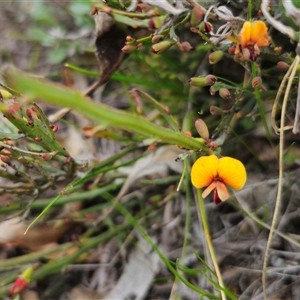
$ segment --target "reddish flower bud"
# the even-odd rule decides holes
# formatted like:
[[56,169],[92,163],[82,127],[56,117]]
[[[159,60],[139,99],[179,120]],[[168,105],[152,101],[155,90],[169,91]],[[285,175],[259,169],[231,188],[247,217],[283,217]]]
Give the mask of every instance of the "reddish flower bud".
[[14,103],[10,105],[9,105],[7,109],[6,113],[12,116],[13,117],[18,117],[18,112],[20,112],[21,106],[19,104],[15,103]]
[[228,48],[228,53],[232,55],[234,55],[236,50],[236,46],[232,46]]
[[207,86],[212,86],[217,80],[217,79],[214,75],[210,74],[208,74],[205,78]]
[[17,278],[10,290],[10,296],[15,295],[20,293],[27,288],[28,284],[28,282],[23,278]]
[[10,151],[4,148],[4,150],[3,148],[0,152],[2,152],[0,153],[6,156],[11,156],[12,154]]
[[205,13],[202,8],[199,4],[195,4],[192,10],[191,15],[191,20],[190,22],[192,27],[194,27],[196,26],[201,22],[203,18]]
[[156,54],[159,54],[167,50],[172,47],[175,43],[175,42],[169,40],[165,40],[165,41],[160,42],[156,44],[155,44],[151,47],[151,51]]
[[180,44],[179,45],[179,49],[183,52],[188,52],[194,49],[190,44],[189,42],[185,41]]
[[130,36],[126,36],[126,42],[134,42],[135,40],[136,39]]
[[28,108],[26,110],[26,115],[28,118],[28,119],[32,121],[32,115],[31,110],[32,109]]
[[43,153],[41,156],[42,160],[47,161],[51,160],[53,156],[54,155],[52,155],[48,153]]
[[192,137],[192,135],[190,131],[185,131],[184,134],[185,135],[189,137]]
[[281,71],[283,72],[287,72],[290,67],[290,65],[283,61],[279,61],[277,64],[277,68]]
[[58,131],[58,126],[56,125],[51,124],[50,127],[54,133]]
[[72,157],[68,156],[70,157],[66,157],[66,163],[68,164],[72,161]]
[[229,99],[231,98],[231,94],[229,90],[226,88],[220,88],[219,93],[220,97],[224,99]]
[[202,138],[206,140],[209,138],[209,132],[208,128],[206,124],[203,120],[199,118],[195,122],[195,126],[197,131]]
[[132,53],[136,51],[137,49],[137,45],[129,44],[125,45],[122,49],[121,48],[122,52],[127,53]]
[[10,162],[10,158],[8,156],[4,155],[0,155],[0,160],[5,163],[8,164]]
[[28,267],[15,281],[12,286],[10,290],[10,295],[15,295],[20,293],[27,288],[27,287],[29,283],[34,269],[32,268],[34,267]]
[[206,34],[210,33],[213,29],[213,27],[211,23],[209,22],[202,22],[198,27],[199,31],[200,31]]
[[209,59],[209,63],[211,64],[215,64],[219,62],[222,58],[224,54],[223,51],[219,50],[218,50],[216,51],[215,51],[211,53],[210,52]]
[[189,84],[192,86],[202,87],[207,86],[212,86],[217,80],[217,78],[213,75],[210,74],[206,76],[193,77],[189,79]]
[[38,142],[42,140],[43,139],[39,136],[37,136],[33,139],[37,142]]
[[153,44],[155,44],[163,40],[164,39],[164,35],[154,35],[151,40]]
[[215,106],[210,106],[210,111],[211,115],[218,116],[216,115],[221,115],[225,112],[223,110]]
[[262,85],[262,81],[261,77],[254,77],[252,80],[252,86],[253,88],[260,87]]

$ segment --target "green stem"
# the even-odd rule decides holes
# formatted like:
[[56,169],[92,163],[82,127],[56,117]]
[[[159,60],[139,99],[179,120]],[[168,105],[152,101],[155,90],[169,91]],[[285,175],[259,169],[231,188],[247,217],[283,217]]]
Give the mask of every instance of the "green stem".
[[204,203],[204,201],[201,194],[201,190],[197,188],[197,198],[201,219],[203,226],[205,236],[210,254],[214,267],[217,277],[220,288],[220,291],[222,300],[226,300],[226,296],[223,290],[224,290],[224,285],[221,273],[218,264],[214,248],[212,242],[207,218]]
[[170,262],[163,254],[158,247],[152,240],[151,238],[124,206],[117,201],[108,193],[103,197],[105,198],[112,203],[112,206],[116,206],[116,207],[119,211],[135,228],[141,235],[145,240],[148,244],[149,243],[154,250],[165,264],[172,274],[188,287],[197,292],[201,295],[205,296],[211,299],[219,299],[215,295],[205,291],[192,284],[187,280],[178,272],[176,270]]
[[83,96],[80,92],[72,90],[61,85],[38,80],[16,70],[8,69],[5,74],[11,85],[32,100],[37,99],[43,99],[49,103],[64,107],[68,107],[77,111],[88,118],[108,126],[113,126],[131,132],[135,132],[149,138],[154,138],[162,142],[180,146],[194,150],[200,150],[210,155],[211,150],[205,146],[204,142],[188,137],[180,132],[175,132],[169,129],[164,128],[152,123],[148,120],[146,118],[120,110],[114,109],[103,104],[95,104],[87,98]]

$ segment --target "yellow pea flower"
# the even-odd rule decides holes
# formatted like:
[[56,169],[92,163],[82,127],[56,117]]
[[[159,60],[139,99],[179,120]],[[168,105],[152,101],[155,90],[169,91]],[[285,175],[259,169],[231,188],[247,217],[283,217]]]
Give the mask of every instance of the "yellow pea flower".
[[242,49],[243,56],[247,59],[252,59],[250,60],[255,61],[257,57],[260,53],[259,47],[268,46],[270,39],[268,33],[268,29],[266,25],[263,21],[254,21],[252,22],[246,21],[243,26],[239,34],[239,44]]
[[219,159],[216,155],[211,155],[209,156],[205,156],[198,158],[192,167],[191,172],[191,180],[193,185],[197,188],[202,188],[206,187],[202,194],[202,197],[205,198],[213,191],[213,198],[216,205],[223,201],[227,200],[230,196],[227,187],[228,186],[236,190],[242,189],[246,181],[247,177],[246,171],[244,166],[239,160],[229,157],[223,157]]
[[251,45],[257,45],[258,47],[267,46],[269,45],[269,41],[268,30],[266,24],[262,21],[256,21],[252,22],[246,21],[243,25],[239,35],[241,47],[244,48]]

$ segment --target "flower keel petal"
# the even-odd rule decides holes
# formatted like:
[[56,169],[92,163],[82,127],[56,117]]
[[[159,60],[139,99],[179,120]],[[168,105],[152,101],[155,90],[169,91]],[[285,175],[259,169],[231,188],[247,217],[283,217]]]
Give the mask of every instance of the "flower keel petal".
[[216,184],[216,189],[218,196],[221,201],[224,201],[230,198],[230,195],[227,188],[225,184],[219,181]]

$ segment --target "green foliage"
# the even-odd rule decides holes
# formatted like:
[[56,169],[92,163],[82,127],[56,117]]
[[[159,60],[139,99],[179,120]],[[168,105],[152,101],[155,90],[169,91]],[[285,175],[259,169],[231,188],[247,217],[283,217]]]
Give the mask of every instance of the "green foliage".
[[[54,5],[43,2],[32,2],[30,11],[31,25],[16,37],[27,42],[37,52],[28,58],[30,74],[11,67],[4,70],[3,77],[8,91],[13,94],[12,99],[2,99],[0,108],[5,120],[0,126],[0,175],[1,179],[0,192],[8,196],[8,207],[0,207],[0,215],[18,214],[30,220],[27,224],[27,234],[45,220],[60,218],[84,224],[84,231],[79,238],[81,243],[65,243],[56,247],[54,254],[73,248],[71,255],[62,253],[62,259],[50,259],[33,273],[32,282],[64,271],[68,265],[84,261],[88,252],[116,236],[123,243],[134,228],[155,251],[167,267],[174,280],[179,280],[202,297],[220,299],[210,289],[204,290],[192,282],[198,276],[204,276],[211,286],[230,299],[235,299],[233,292],[223,284],[219,274],[209,231],[210,221],[206,216],[204,203],[199,190],[193,194],[190,182],[190,170],[189,155],[194,154],[208,155],[214,153],[221,155],[231,154],[253,165],[252,159],[269,169],[247,138],[252,130],[259,129],[271,150],[275,151],[277,142],[270,129],[269,115],[277,90],[284,75],[275,66],[280,61],[291,63],[295,59],[289,41],[263,47],[251,43],[243,47],[239,42],[241,25],[239,21],[231,23],[225,18],[235,17],[224,9],[225,19],[218,17],[221,25],[228,25],[231,30],[222,32],[217,36],[204,30],[212,25],[204,24],[190,28],[190,5],[178,16],[172,17],[167,9],[151,6],[133,11],[126,11],[131,2],[114,0],[105,2],[82,1],[65,2]],[[116,196],[126,184],[125,176],[120,170],[142,160],[145,145],[155,148],[163,144],[170,144],[183,149],[178,159],[183,159],[185,164],[183,174],[164,178],[148,178],[134,183],[153,189],[141,199],[133,199],[132,203],[124,203]],[[98,71],[114,50],[112,36],[106,37],[108,42],[102,53],[103,61],[97,62],[92,43],[94,27],[94,22],[90,14],[94,4],[97,9],[92,13],[109,12],[108,16],[129,36],[125,43],[136,47],[131,55],[120,52],[120,63],[107,66],[112,74],[102,93],[102,100],[122,98],[126,103],[122,109],[99,103],[96,95],[91,101],[93,92],[81,92],[73,79],[78,78],[88,83],[97,81],[104,74]],[[72,126],[95,141],[104,140],[114,141],[121,150],[100,162],[87,162],[74,159],[58,139],[56,124],[50,122],[47,111],[48,105],[72,109],[89,120],[90,126],[83,127],[68,120],[62,120],[66,126]],[[157,218],[161,223],[161,201],[176,194],[174,186],[181,190],[186,200],[186,209],[183,248],[180,259],[176,262],[169,260],[162,252],[150,236],[148,229],[156,226]],[[197,209],[211,257],[207,261],[195,253],[203,268],[189,268],[183,265],[187,249],[191,245],[190,236],[192,220],[191,206],[196,198]],[[25,255],[19,259],[4,260],[0,266],[26,265],[37,259],[43,260],[50,252],[40,250],[35,256]],[[158,55],[151,52],[152,37],[160,34],[163,40],[172,41],[172,47]],[[18,266],[17,270],[0,274],[1,287],[6,287],[0,296],[7,295],[8,286],[17,278],[22,268]],[[189,78],[213,74],[218,80],[200,88],[189,86]],[[199,116],[211,131],[210,138],[200,138],[192,124]],[[298,157],[292,140],[284,157],[285,166],[292,166]],[[68,203],[79,202],[83,205],[78,211],[61,216],[58,212]],[[256,20],[261,1],[249,1],[247,15]],[[213,66],[207,61],[210,51],[217,51],[223,58]],[[272,110],[273,123],[277,124],[280,102]],[[222,88],[230,91],[230,97],[218,94]],[[181,45],[188,41],[191,51],[186,51]],[[208,16],[217,31],[220,24]],[[89,220],[88,215],[97,213],[97,219]],[[292,103],[296,97],[295,89],[290,94]],[[253,78],[259,78],[259,86],[253,85]],[[297,81],[292,79],[288,82],[295,88]],[[292,104],[288,112],[291,116],[294,112]],[[121,225],[116,221],[121,215],[123,221]],[[40,74],[42,69],[43,76],[34,76],[35,71]],[[60,83],[47,80],[43,77],[52,78]],[[101,37],[106,31],[96,33]],[[108,35],[114,32],[110,27]]]

